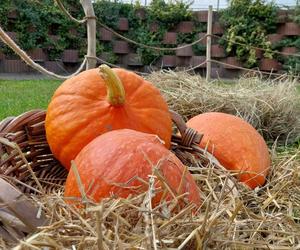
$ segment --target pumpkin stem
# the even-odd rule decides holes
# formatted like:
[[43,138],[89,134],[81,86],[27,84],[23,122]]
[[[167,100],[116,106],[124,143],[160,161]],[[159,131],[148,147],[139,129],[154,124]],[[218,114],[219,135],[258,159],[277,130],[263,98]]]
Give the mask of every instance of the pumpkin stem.
[[125,91],[122,83],[120,79],[116,73],[108,66],[104,64],[103,64],[99,66],[100,73],[101,73],[104,79],[105,83],[107,87],[107,99],[110,104],[114,106],[116,106],[123,105],[125,101]]

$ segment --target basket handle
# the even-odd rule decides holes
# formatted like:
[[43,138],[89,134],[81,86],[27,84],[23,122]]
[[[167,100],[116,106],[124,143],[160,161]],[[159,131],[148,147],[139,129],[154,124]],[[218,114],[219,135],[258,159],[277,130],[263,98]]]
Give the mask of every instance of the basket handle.
[[203,137],[203,134],[198,133],[197,131],[193,129],[186,126],[186,124],[183,119],[179,114],[172,110],[170,110],[171,118],[174,123],[178,129],[180,133],[181,137],[181,144],[184,146],[191,147],[193,143],[194,143],[198,145]]

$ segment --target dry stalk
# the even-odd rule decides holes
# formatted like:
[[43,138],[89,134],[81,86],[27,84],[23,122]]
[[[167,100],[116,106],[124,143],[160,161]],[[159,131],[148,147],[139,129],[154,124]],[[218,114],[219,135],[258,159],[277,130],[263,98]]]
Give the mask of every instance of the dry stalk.
[[270,79],[266,80],[258,77],[241,77],[237,83],[231,83],[219,81],[208,83],[199,75],[189,73],[181,71],[176,72],[172,71],[161,71],[159,72],[154,72],[147,76],[147,80],[155,84],[161,91],[167,101],[170,108],[180,114],[186,119],[188,119],[198,114],[206,112],[223,112],[237,115],[250,123],[263,135],[266,140],[275,141],[283,145],[287,142],[292,142],[300,137],[300,106],[299,95],[296,88],[297,83],[296,79],[292,81],[287,77],[283,77],[275,80]]

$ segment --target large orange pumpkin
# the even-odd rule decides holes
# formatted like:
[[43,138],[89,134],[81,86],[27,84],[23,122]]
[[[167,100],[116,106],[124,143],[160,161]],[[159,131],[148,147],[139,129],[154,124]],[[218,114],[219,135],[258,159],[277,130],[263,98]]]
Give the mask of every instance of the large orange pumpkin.
[[200,114],[194,117],[187,122],[187,126],[196,130],[200,133],[204,134],[203,138],[200,144],[201,149],[207,147],[208,151],[216,157],[225,168],[239,172],[238,178],[251,188],[263,185],[269,170],[270,164],[270,158],[267,145],[262,137],[250,124],[235,116],[223,113],[214,112]]
[[68,170],[72,159],[73,160],[83,147],[99,135],[112,130],[127,128],[158,135],[164,141],[167,148],[169,149],[172,131],[172,124],[167,105],[160,93],[151,83],[134,73],[123,69],[112,69],[105,65],[101,65],[98,69],[93,69],[85,71],[74,77],[65,81],[56,91],[48,107],[45,124],[47,140],[54,155]]
[[[187,197],[189,201],[199,205],[200,201],[200,196],[195,182],[192,176],[178,158],[161,144],[161,140],[155,135],[126,129],[110,131],[98,137],[91,142],[79,153],[75,159],[75,163],[83,186],[88,197],[97,202],[103,198],[112,196],[125,198],[131,194],[135,195],[148,190],[148,184],[149,175],[153,175],[153,169],[156,168],[172,191],[176,196],[184,193],[188,193]],[[82,197],[73,170],[70,170],[65,185],[65,197]],[[152,200],[154,205],[158,203],[162,197],[163,192],[159,191]],[[158,177],[155,184],[155,188],[162,187]],[[171,198],[170,194],[165,198]]]

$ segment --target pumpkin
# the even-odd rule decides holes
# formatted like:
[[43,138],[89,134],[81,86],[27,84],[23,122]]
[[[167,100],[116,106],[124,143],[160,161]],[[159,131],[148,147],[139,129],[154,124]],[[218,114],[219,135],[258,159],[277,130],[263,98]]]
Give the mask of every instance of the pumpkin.
[[[99,202],[103,198],[112,196],[125,198],[129,195],[136,195],[146,191],[149,187],[148,185],[149,175],[152,175],[155,167],[160,174],[165,182],[176,196],[184,193],[188,193],[187,197],[188,201],[198,205],[200,204],[200,197],[197,186],[192,176],[186,168],[176,156],[162,145],[161,141],[156,135],[144,133],[128,129],[122,129],[106,133],[96,138],[82,149],[74,161],[86,195],[95,202]],[[64,197],[76,197],[80,198],[81,194],[76,180],[76,176],[71,168],[66,181]],[[163,197],[163,191],[159,190],[153,199],[153,206],[157,205]],[[157,177],[154,186],[157,188],[162,187],[161,183]],[[169,199],[172,197],[170,193],[164,198]]]
[[70,168],[70,163],[76,156],[82,148],[98,136],[109,131],[118,129],[127,128],[157,135],[164,141],[167,149],[170,145],[172,130],[172,124],[167,104],[161,95],[158,89],[154,87],[151,83],[134,73],[123,69],[112,69],[105,65],[101,65],[98,69],[93,69],[83,72],[78,75],[67,80],[56,90],[48,107],[45,122],[46,136],[51,150],[55,157],[68,169]]
[[247,122],[233,115],[215,112],[201,114],[194,117],[187,122],[187,126],[192,128],[204,135],[200,145],[201,148],[205,148],[216,157],[225,168],[238,172],[238,179],[253,189],[258,186],[262,186],[265,182],[270,166],[270,158],[267,146],[262,136]]

